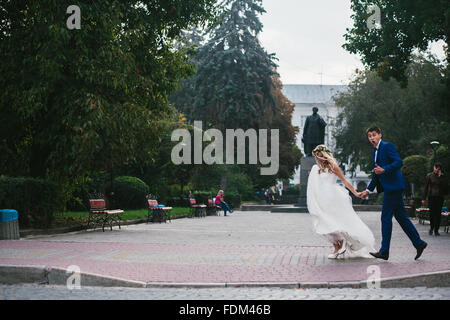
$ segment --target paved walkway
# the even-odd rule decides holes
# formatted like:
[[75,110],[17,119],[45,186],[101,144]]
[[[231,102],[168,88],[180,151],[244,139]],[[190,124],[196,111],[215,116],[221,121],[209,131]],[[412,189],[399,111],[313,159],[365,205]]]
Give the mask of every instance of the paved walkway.
[[184,288],[121,288],[83,287],[79,289],[68,290],[66,286],[41,285],[24,284],[26,285],[0,285],[0,300],[120,300],[195,300],[197,304],[202,300],[306,300],[428,300],[450,300],[450,288],[427,288],[423,287],[409,288],[382,288],[374,290],[370,289],[353,289],[349,288],[331,289],[290,289],[261,287],[257,288],[208,288],[204,289]]
[[[414,262],[416,251],[395,220],[391,245],[390,259],[386,261],[373,259],[330,260],[326,257],[332,249],[329,243],[311,230],[311,220],[309,214],[257,212],[236,212],[230,216],[209,216],[205,218],[180,219],[164,224],[142,224],[125,226],[121,229],[86,231],[50,236],[41,236],[14,241],[0,241],[0,265],[40,266],[66,268],[72,265],[78,265],[82,273],[89,273],[149,283],[202,283],[206,284],[261,283],[349,282],[367,280],[374,265],[379,269],[381,278],[386,278],[450,270],[450,235],[442,232],[440,237],[428,236],[428,227],[414,222],[421,236],[429,245],[420,259]],[[360,216],[375,234],[377,249],[380,242],[380,212],[359,212]]]

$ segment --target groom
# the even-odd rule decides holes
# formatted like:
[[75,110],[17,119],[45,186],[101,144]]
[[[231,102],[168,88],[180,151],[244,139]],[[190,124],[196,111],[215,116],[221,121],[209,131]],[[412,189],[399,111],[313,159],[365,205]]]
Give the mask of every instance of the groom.
[[372,179],[367,189],[361,193],[360,197],[364,198],[369,194],[369,190],[372,191],[376,188],[378,193],[384,192],[381,220],[382,222],[382,239],[381,248],[378,252],[369,254],[377,258],[388,260],[391,236],[392,232],[392,217],[394,216],[417,250],[415,261],[419,258],[427,245],[420,237],[416,229],[406,214],[403,203],[402,194],[406,186],[405,182],[400,170],[402,164],[402,160],[398,154],[393,144],[381,140],[382,136],[381,131],[378,127],[374,126],[366,130],[369,142],[373,145],[374,149],[373,151],[374,167]]

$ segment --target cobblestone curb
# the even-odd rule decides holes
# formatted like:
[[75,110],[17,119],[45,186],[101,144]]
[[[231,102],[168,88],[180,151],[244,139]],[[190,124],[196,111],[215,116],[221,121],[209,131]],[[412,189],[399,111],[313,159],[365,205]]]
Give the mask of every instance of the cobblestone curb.
[[[309,289],[316,288],[352,288],[356,289],[361,288],[368,288],[367,281],[343,282],[306,282],[298,283],[294,282],[290,283],[282,282],[253,282],[231,283],[186,283],[164,282],[142,282],[90,273],[80,272],[81,283],[84,286],[125,287],[144,288],[237,288],[241,287],[245,288],[262,287],[291,288]],[[71,275],[64,268],[52,268],[41,266],[0,265],[0,284],[7,284],[36,283],[55,285],[66,285],[68,277]],[[380,279],[379,282],[381,288],[435,287],[450,287],[450,270],[426,273]]]
[[[73,232],[80,231],[86,231],[86,225],[76,225],[74,226],[66,227],[50,229],[27,229],[19,231],[21,238],[25,238],[34,236],[49,235],[56,235]],[[147,219],[136,219],[134,220],[124,220],[120,222],[121,227],[131,225],[147,223]],[[177,215],[179,216],[172,217],[171,220],[181,219],[189,217],[185,215]],[[113,221],[113,227],[118,227],[118,223]],[[105,232],[109,230],[109,226],[105,227]],[[101,229],[101,227],[97,227],[96,229]]]

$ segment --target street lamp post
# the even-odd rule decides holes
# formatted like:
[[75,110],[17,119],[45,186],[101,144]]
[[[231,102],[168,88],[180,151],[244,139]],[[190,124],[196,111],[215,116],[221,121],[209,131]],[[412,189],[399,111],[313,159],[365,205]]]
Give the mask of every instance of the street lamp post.
[[433,141],[429,143],[431,144],[434,154],[434,161],[436,161],[436,152],[438,148],[440,143],[437,141]]

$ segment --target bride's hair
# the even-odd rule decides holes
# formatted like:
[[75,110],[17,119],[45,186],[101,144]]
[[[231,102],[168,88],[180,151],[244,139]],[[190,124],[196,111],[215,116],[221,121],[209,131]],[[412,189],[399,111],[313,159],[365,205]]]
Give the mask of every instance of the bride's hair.
[[[325,172],[327,169],[329,172],[333,172],[333,167],[338,164],[337,163],[330,150],[326,146],[322,144],[323,145],[318,145],[311,153],[315,156],[316,162],[320,169],[319,172]],[[319,152],[322,153],[322,157],[318,155]]]

